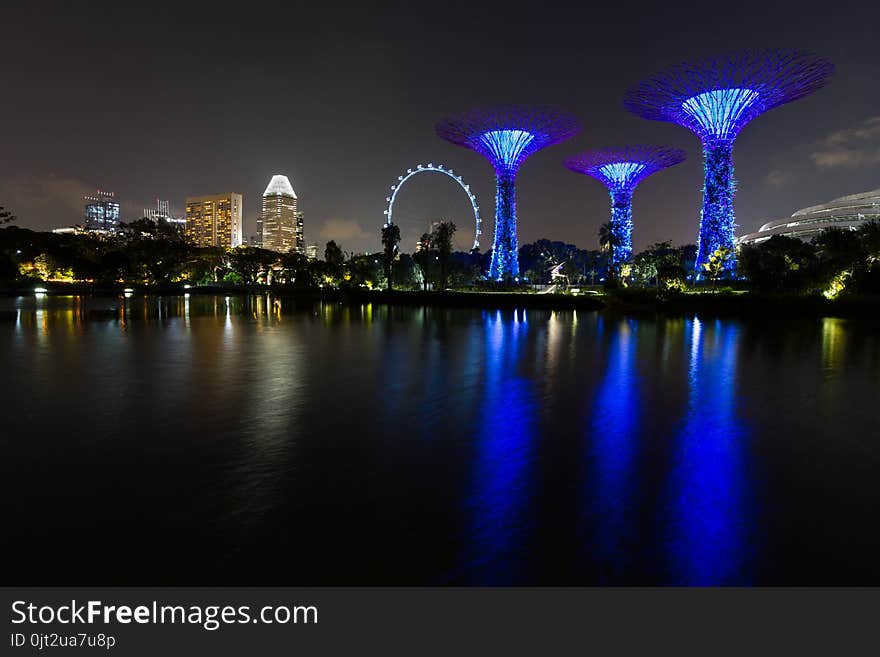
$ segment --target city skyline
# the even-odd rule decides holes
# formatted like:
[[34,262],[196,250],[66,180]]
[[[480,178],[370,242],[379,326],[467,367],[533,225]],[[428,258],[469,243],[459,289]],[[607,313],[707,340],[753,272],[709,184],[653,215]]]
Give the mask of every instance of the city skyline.
[[[0,203],[17,214],[21,227],[45,230],[72,223],[82,214],[82,197],[99,188],[113,189],[121,201],[123,220],[164,197],[178,210],[187,194],[235,188],[244,195],[244,235],[254,234],[261,190],[276,171],[285,171],[308,198],[309,243],[334,239],[349,251],[376,250],[388,181],[416,161],[444,162],[466,177],[483,209],[493,206],[493,182],[482,161],[436,139],[431,128],[436,117],[485,102],[547,102],[576,115],[585,124],[582,134],[568,143],[534,157],[517,182],[520,242],[546,237],[591,247],[607,214],[607,195],[568,176],[561,161],[580,151],[639,141],[666,143],[689,153],[688,162],[641,188],[633,211],[644,219],[633,244],[636,250],[661,239],[694,244],[700,207],[699,141],[679,129],[627,116],[620,103],[625,89],[653,71],[692,58],[779,43],[782,28],[797,34],[796,45],[829,57],[839,66],[834,86],[746,128],[737,143],[737,234],[745,234],[798,208],[878,187],[880,128],[870,42],[870,8],[859,7],[858,22],[844,4],[830,17],[810,8],[748,7],[709,33],[697,29],[700,19],[686,8],[671,10],[639,9],[645,19],[637,24],[602,10],[539,18],[531,39],[517,45],[517,53],[503,48],[502,37],[477,28],[494,15],[489,7],[474,8],[473,25],[460,25],[460,39],[453,43],[446,38],[447,18],[433,17],[420,45],[409,35],[421,16],[415,11],[370,17],[355,9],[336,25],[321,9],[297,8],[317,27],[294,57],[272,49],[250,49],[257,15],[242,15],[242,47],[232,54],[197,55],[180,44],[179,31],[197,18],[186,6],[170,9],[119,8],[86,19],[107,27],[109,37],[63,57],[85,16],[67,7],[43,19],[27,8],[9,9],[11,57],[3,66],[11,82],[30,90],[25,99],[3,109],[5,156],[0,164]],[[470,203],[448,180],[425,177],[414,181],[401,195],[396,212],[404,243],[413,242],[432,218],[447,217],[463,226],[470,222]],[[197,112],[186,98],[186,89],[205,89],[223,76],[235,82],[225,111]],[[249,95],[271,75],[264,70],[270,61],[281,66],[296,83],[298,103],[284,90],[274,102],[253,104]],[[120,85],[113,102],[100,108],[78,102],[94,88],[94,71]],[[599,28],[626,24],[633,46],[621,57],[610,57],[610,39]],[[163,48],[146,48],[136,36],[158,22],[169,25],[168,41]],[[674,39],[638,45],[647,30],[666,30]],[[498,74],[487,80],[476,65],[478,52]],[[335,29],[337,50],[326,52],[319,37]],[[385,45],[358,58],[353,55],[381,36]],[[45,100],[60,91],[68,101],[62,110]],[[592,25],[591,38],[575,42],[569,37]],[[517,16],[504,16],[511,29],[524,29]],[[209,158],[196,157],[208,143],[214,143]],[[101,142],[97,157],[85,147]],[[493,229],[490,215],[484,228],[488,237]],[[212,17],[211,25],[223,25],[226,18]],[[533,76],[537,66],[547,74]]]

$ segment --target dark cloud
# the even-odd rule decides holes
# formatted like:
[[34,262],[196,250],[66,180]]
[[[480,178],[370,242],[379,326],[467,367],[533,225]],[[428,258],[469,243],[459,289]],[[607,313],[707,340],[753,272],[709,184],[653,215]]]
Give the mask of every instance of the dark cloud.
[[0,203],[16,214],[18,218],[17,224],[26,227],[47,229],[64,225],[71,225],[81,222],[83,213],[83,197],[88,194],[93,194],[96,190],[81,180],[49,174],[43,177],[17,177],[0,181]]
[[875,165],[880,163],[880,116],[874,116],[863,121],[854,127],[835,131],[829,135],[822,141],[819,149],[813,152],[811,156],[814,163],[821,168],[847,167],[851,168]]

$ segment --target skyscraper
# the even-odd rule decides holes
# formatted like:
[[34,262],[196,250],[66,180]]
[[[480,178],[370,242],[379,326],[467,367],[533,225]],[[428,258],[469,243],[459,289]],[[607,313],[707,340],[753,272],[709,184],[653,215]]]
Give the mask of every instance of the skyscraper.
[[292,251],[304,254],[303,223],[303,214],[297,211],[297,197],[287,176],[278,174],[272,177],[263,195],[261,220],[258,224],[258,231],[261,227],[262,248],[286,253]]
[[296,212],[295,235],[295,240],[294,251],[301,254],[305,254],[306,247],[304,237],[304,217],[302,212]]
[[234,248],[242,245],[242,195],[234,193],[186,197],[186,236],[195,246],[204,247]]
[[120,204],[114,200],[114,193],[98,190],[95,196],[87,196],[83,198],[86,202],[84,213],[84,224],[87,230],[104,230],[113,231],[119,227],[120,219]]

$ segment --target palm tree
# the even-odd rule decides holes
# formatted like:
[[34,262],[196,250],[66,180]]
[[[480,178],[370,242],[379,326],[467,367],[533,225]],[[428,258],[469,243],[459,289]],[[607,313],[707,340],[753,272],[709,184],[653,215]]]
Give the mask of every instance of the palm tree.
[[381,233],[381,239],[384,249],[384,262],[385,274],[387,281],[387,290],[393,290],[393,262],[398,249],[398,244],[401,239],[399,227],[395,224],[389,223],[383,226]]

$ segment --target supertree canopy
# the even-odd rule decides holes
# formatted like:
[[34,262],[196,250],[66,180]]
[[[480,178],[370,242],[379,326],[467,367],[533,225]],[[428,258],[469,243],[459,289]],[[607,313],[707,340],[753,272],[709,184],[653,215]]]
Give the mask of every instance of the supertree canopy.
[[439,136],[455,144],[472,149],[487,158],[493,165],[496,175],[496,198],[495,231],[489,276],[496,280],[518,278],[519,270],[517,250],[515,180],[518,169],[527,157],[545,147],[560,142],[577,134],[581,127],[574,116],[546,107],[516,106],[502,106],[475,110],[443,119],[434,127]]
[[[676,123],[692,130],[702,140],[705,169],[705,184],[698,245],[697,270],[701,270],[711,254],[721,247],[733,250],[735,221],[733,201],[736,187],[732,154],[733,143],[744,126],[766,111],[810,94],[826,84],[834,68],[831,63],[807,51],[782,49],[770,49],[709,58],[698,62],[680,64],[650,77],[627,91],[623,104],[628,110],[645,118]],[[729,273],[735,269],[735,261],[731,256],[726,265]]]
[[638,145],[614,149],[605,149],[582,153],[566,160],[565,165],[573,171],[591,176],[603,183],[608,188],[611,198],[611,232],[614,242],[611,252],[611,262],[615,265],[628,261],[632,253],[632,196],[639,183],[652,174],[686,160],[686,153],[679,149],[647,145]]

